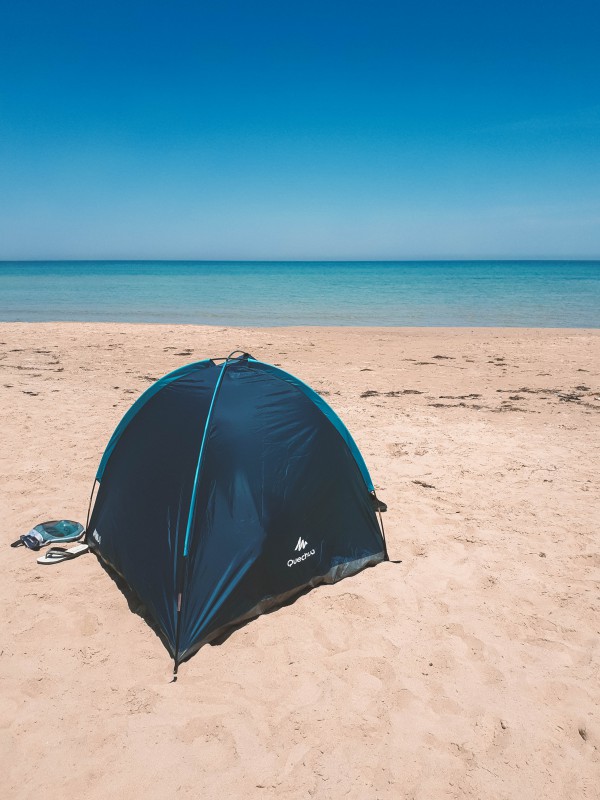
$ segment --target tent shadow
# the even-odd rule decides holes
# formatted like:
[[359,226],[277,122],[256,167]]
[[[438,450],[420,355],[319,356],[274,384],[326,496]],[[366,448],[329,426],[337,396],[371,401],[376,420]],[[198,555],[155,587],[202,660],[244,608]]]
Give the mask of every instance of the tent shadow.
[[[274,605],[230,624],[224,629],[218,630],[212,637],[193,648],[178,663],[184,663],[194,656],[204,647],[208,645],[218,647],[226,643],[230,637],[260,617],[276,613],[292,605],[300,598],[323,585],[323,584],[301,586],[289,596],[278,600]],[[100,558],[96,556],[99,563],[105,572],[113,581],[125,598],[130,611],[140,617],[157,636],[171,657],[174,657],[169,642],[164,634],[149,614],[145,606],[138,596],[117,572]],[[388,561],[388,563],[403,563],[400,561]]]
[[[235,633],[260,617],[276,613],[292,605],[298,600],[309,593],[329,584],[323,583],[319,583],[315,585],[307,585],[299,588],[291,595],[283,599],[279,599],[273,606],[260,611],[237,622],[233,622],[224,630],[218,633],[212,638],[201,645],[201,647],[207,644],[214,646],[219,646],[223,644]],[[403,560],[393,560],[387,559],[381,563],[396,564],[401,564]],[[371,569],[376,565],[370,565],[366,569]],[[189,657],[198,651],[194,651]],[[188,659],[185,657],[182,662]]]
[[[146,606],[118,572],[96,555],[98,562],[104,571],[109,576],[126,600],[129,610],[142,619],[160,640],[171,657],[173,657],[172,651],[167,638],[148,612]],[[208,645],[220,647],[235,633],[254,621],[260,616],[269,615],[294,604],[297,600],[317,587],[306,586],[300,589],[292,596],[280,602],[276,605],[254,615],[231,624],[224,630],[217,632],[215,636],[204,642],[181,659],[181,664],[196,655],[199,650]]]
[[125,598],[130,611],[140,617],[156,635],[172,657],[170,645],[166,637],[147,611],[146,607],[135,592],[131,588],[119,573],[118,573],[95,554],[98,562],[105,572],[112,580]]
[[281,610],[292,605],[301,597],[319,587],[308,586],[301,589],[293,596],[279,603],[275,606],[267,609],[252,616],[244,619],[236,623],[232,623],[228,628],[220,633],[205,643],[214,646],[221,646],[235,633],[261,617],[276,613]]

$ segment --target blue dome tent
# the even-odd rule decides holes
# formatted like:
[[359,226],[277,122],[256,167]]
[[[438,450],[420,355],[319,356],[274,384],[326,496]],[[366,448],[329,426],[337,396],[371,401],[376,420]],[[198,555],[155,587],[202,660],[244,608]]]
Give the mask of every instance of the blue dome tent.
[[229,628],[258,615],[319,584],[335,582],[389,558],[376,515],[377,500],[366,465],[346,427],[322,398],[302,382],[276,367],[256,360],[245,353],[231,355],[220,364],[211,359],[187,365],[158,380],[138,399],[115,430],[95,475],[100,486],[85,535],[88,543],[104,563],[120,575],[145,606],[174,659],[175,669],[203,644],[224,633]]

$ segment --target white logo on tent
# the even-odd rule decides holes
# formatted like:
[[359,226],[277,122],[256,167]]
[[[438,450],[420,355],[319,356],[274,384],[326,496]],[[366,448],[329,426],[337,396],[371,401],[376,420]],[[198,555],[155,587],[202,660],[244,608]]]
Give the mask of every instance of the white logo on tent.
[[301,537],[300,537],[295,547],[295,551],[305,551],[300,555],[296,558],[290,559],[286,562],[288,567],[292,567],[297,564],[304,561],[309,558],[315,555],[315,549],[305,550],[309,544]]
[[300,551],[306,548],[307,546],[307,542],[300,537],[295,547],[295,551]]

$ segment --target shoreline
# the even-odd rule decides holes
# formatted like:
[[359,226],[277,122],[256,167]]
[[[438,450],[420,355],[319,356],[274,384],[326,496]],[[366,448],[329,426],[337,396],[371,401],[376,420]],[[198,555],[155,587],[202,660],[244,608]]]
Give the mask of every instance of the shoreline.
[[266,331],[296,331],[304,329],[318,331],[356,330],[357,331],[421,333],[436,331],[463,333],[467,331],[484,331],[489,332],[532,331],[558,334],[563,331],[578,332],[600,335],[600,326],[578,326],[572,327],[558,326],[498,326],[466,325],[462,326],[450,325],[431,325],[421,326],[399,325],[395,326],[387,325],[306,325],[302,324],[290,325],[243,325],[207,323],[151,321],[73,320],[0,320],[0,327],[5,326],[78,326],[85,327],[94,326],[135,327],[148,326],[153,327],[160,326],[170,329],[179,327],[215,331],[231,330]]

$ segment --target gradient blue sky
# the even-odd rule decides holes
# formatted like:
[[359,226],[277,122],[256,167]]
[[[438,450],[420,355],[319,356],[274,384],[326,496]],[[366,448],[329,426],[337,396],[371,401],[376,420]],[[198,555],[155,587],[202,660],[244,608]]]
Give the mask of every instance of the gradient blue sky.
[[448,2],[311,2],[137,0],[15,1],[0,9],[0,258],[396,259],[417,258],[600,257],[600,6],[597,1]]

